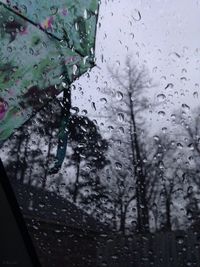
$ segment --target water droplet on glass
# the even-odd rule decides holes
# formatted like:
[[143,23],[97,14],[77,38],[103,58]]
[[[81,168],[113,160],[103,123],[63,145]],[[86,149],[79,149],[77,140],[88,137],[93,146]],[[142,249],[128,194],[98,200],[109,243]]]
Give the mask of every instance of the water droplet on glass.
[[77,75],[76,74],[78,68],[77,65],[74,64],[73,67],[73,75]]
[[82,109],[82,113],[81,111],[82,115],[87,115],[87,110],[84,109],[83,111]]
[[168,83],[166,87],[164,88],[167,89],[171,89],[175,86],[171,83]]
[[14,17],[13,16],[9,16],[8,19],[9,21],[13,22],[14,21]]
[[114,130],[114,127],[110,125],[109,127],[108,125],[108,129],[110,132]]
[[188,195],[189,194],[193,193],[193,186],[189,186],[187,190]]
[[194,99],[195,98],[198,98],[198,92],[196,90],[193,94]]
[[187,73],[187,71],[184,67],[182,70],[182,73]]
[[88,15],[87,9],[85,9],[84,12],[84,19],[87,19]]
[[119,129],[120,133],[124,134],[125,132],[124,128],[123,127],[119,127]]
[[135,9],[134,10],[134,15],[133,13],[132,17],[134,20],[135,21],[140,21],[141,19],[141,14],[139,10]]
[[122,113],[118,113],[118,120],[121,122],[125,121],[124,120],[124,114]]
[[189,111],[190,109],[190,107],[186,104],[184,104],[186,103],[182,104],[182,109],[183,107],[184,111]]
[[192,143],[191,142],[188,146],[188,147],[190,150],[194,150],[194,144]]
[[123,93],[119,91],[117,91],[116,96],[117,100],[119,100],[119,101],[123,99]]
[[163,111],[159,111],[158,114],[160,117],[164,117],[165,116],[165,112]]
[[119,162],[115,162],[116,171],[117,170],[121,170],[122,168],[122,164]]
[[182,236],[178,236],[177,238],[176,236],[177,243],[180,245],[184,243],[184,237]]
[[184,148],[182,147],[184,146],[180,143],[177,143],[177,147],[180,149]]
[[165,168],[164,165],[163,161],[160,161],[159,164],[159,169],[162,170]]
[[32,55],[34,55],[34,50],[31,48],[29,48],[29,53]]
[[181,77],[180,80],[182,82],[186,82],[187,80],[187,78],[185,77]]
[[158,94],[157,96],[157,100],[160,102],[164,101],[166,99],[166,95],[164,94]]
[[160,140],[159,136],[155,135],[153,138],[155,141],[159,141]]
[[50,9],[52,15],[54,15],[58,12],[58,8],[55,6],[51,6]]
[[8,46],[7,49],[7,50],[10,54],[12,51],[12,47]]
[[96,111],[96,106],[94,102],[91,103],[92,108]]
[[107,99],[105,98],[100,98],[100,101],[105,104],[107,103]]

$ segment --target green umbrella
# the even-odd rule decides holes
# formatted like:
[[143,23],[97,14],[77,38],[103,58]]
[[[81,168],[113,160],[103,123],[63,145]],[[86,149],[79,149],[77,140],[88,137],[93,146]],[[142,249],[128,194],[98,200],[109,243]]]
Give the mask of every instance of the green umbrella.
[[94,66],[94,60],[95,40],[98,9],[98,0],[41,0],[4,0],[0,2],[0,33],[1,37],[0,56],[0,144],[4,141],[36,112],[60,92],[64,89],[64,100],[65,104],[62,113],[62,122],[59,137],[56,168],[60,167],[64,158],[67,142],[67,124],[69,119],[70,95],[70,84],[78,77]]

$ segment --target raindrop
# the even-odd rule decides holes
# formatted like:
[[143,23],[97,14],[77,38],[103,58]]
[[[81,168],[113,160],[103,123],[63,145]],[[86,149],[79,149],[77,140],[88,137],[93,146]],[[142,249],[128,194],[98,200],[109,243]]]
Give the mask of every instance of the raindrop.
[[121,100],[123,99],[123,93],[119,91],[117,91],[116,95],[116,99],[120,101]]
[[166,98],[165,94],[158,94],[157,96],[157,100],[160,102],[164,101]]
[[7,50],[10,54],[12,51],[12,47],[9,46],[8,48],[7,46]]
[[187,216],[189,220],[192,219],[192,213],[193,212],[189,211],[187,212]]
[[121,170],[122,168],[122,164],[119,162],[115,162],[116,171],[117,170]]
[[189,194],[193,193],[193,186],[189,186],[187,190],[188,195]]
[[160,161],[159,164],[159,169],[162,170],[165,168],[164,165],[163,161]]
[[183,107],[184,111],[189,111],[190,109],[190,107],[186,104],[184,104],[186,103],[182,104],[182,109]]
[[100,101],[105,104],[107,103],[107,99],[105,98],[100,98]]
[[9,16],[8,19],[9,21],[13,22],[14,21],[14,17],[13,16]]
[[87,132],[87,130],[84,126],[80,126],[81,129],[85,132]]
[[70,110],[71,113],[73,114],[77,114],[79,112],[79,108],[77,107],[72,107]]
[[194,99],[195,98],[198,98],[198,92],[196,90],[193,94]]
[[22,9],[24,14],[27,13],[27,7],[24,5],[22,5],[21,8]]
[[169,56],[179,58],[181,57],[177,52],[173,52],[169,54],[171,55]]
[[163,76],[159,79],[161,79],[161,81],[166,81],[166,76]]
[[165,116],[165,112],[163,111],[159,111],[158,114],[160,117],[164,117]]
[[87,19],[88,15],[87,9],[85,9],[84,12],[84,19]]
[[134,15],[132,15],[132,18],[136,21],[140,21],[141,19],[141,14],[139,10],[135,9],[134,10]]
[[73,65],[73,75],[77,75],[76,74],[78,68],[77,65]]
[[55,6],[51,6],[53,7],[50,7],[51,14],[54,15],[58,12],[58,8]]
[[92,108],[96,111],[96,106],[94,102],[91,103]]
[[114,128],[114,127],[110,125],[109,127],[108,125],[108,129],[110,132],[115,129]]
[[177,143],[177,148],[182,149],[183,147],[183,146],[181,143]]
[[157,73],[158,67],[154,67],[153,70],[154,74],[156,71]]
[[174,146],[175,145],[175,141],[171,141],[171,146]]
[[29,48],[29,53],[32,55],[34,55],[34,50],[31,48]]
[[181,77],[180,80],[182,82],[186,82],[187,80],[187,78],[185,77]]
[[182,73],[187,73],[187,71],[184,67],[182,70]]
[[188,158],[190,162],[191,161],[193,160],[193,156],[189,156]]
[[190,150],[194,150],[194,144],[192,143],[191,142],[188,146],[188,147]]
[[125,121],[124,120],[124,114],[122,113],[118,113],[118,120],[121,122]]
[[94,50],[93,46],[90,50],[92,56],[94,54]]
[[166,87],[164,88],[167,89],[171,89],[175,86],[171,83],[168,83]]
[[120,133],[124,134],[125,132],[124,128],[123,127],[119,127],[119,129]]
[[159,136],[156,135],[152,138],[156,141],[159,141],[160,137],[159,139]]
[[180,245],[184,243],[184,237],[182,236],[178,236],[177,238],[176,236],[177,243]]
[[78,31],[79,29],[78,23],[76,21],[75,26],[75,30]]
[[87,110],[84,109],[83,111],[82,109],[82,113],[81,111],[82,115],[87,115]]
[[176,119],[176,115],[174,114],[171,115],[172,120],[175,120]]

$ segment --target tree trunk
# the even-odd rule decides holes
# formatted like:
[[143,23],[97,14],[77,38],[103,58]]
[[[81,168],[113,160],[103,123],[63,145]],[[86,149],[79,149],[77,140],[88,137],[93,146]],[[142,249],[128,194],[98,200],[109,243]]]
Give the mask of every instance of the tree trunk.
[[31,186],[32,178],[32,174],[34,166],[34,161],[32,161],[32,166],[30,166],[29,174],[28,185]]
[[23,137],[22,132],[23,134],[22,129],[19,133],[17,148],[16,155],[16,159],[14,171],[15,177],[13,178],[17,179],[18,177],[18,173],[20,169],[20,158],[21,146],[23,141]]
[[142,233],[145,232],[149,232],[149,213],[147,201],[147,194],[146,189],[145,178],[144,167],[143,169],[141,154],[138,139],[137,126],[136,128],[135,116],[133,108],[132,94],[130,92],[129,94],[129,99],[131,118],[131,140],[132,146],[133,160],[134,172],[136,179],[136,195],[138,220],[137,223],[138,231]]
[[123,205],[121,202],[121,207],[120,222],[120,229],[119,230],[124,236],[125,232],[125,223],[126,217],[125,219],[126,216],[124,208],[123,210]]
[[22,182],[24,182],[25,174],[25,173],[27,169],[27,161],[26,161],[28,156],[27,153],[28,147],[29,137],[27,134],[26,139],[23,158],[20,168],[21,170],[20,178],[20,182],[24,183]]
[[46,162],[45,166],[44,175],[42,182],[42,188],[45,189],[46,185],[47,177],[49,169],[49,161],[52,145],[52,129],[51,129],[49,134],[48,147]]
[[76,167],[76,178],[74,186],[73,198],[73,202],[76,203],[77,201],[79,187],[79,183],[80,169],[80,155],[78,155]]
[[171,219],[171,200],[170,196],[166,195],[166,230],[170,231],[172,230]]
[[115,201],[114,205],[113,216],[113,226],[114,230],[117,230],[117,205]]

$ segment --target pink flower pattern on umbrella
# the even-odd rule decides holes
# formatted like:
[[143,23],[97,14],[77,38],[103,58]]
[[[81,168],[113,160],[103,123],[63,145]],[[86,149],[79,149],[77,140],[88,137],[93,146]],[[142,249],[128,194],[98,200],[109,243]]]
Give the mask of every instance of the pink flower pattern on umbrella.
[[5,116],[6,113],[8,109],[8,105],[7,102],[5,102],[1,97],[0,99],[0,120],[2,120]]

